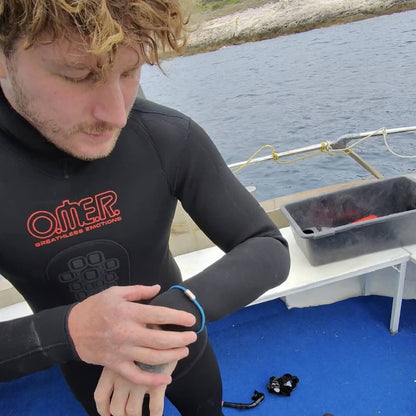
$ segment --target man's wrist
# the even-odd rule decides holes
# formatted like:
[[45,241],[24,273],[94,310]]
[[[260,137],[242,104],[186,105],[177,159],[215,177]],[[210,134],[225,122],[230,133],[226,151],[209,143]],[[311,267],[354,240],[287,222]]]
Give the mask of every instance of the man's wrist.
[[144,371],[155,374],[159,374],[163,373],[165,369],[167,364],[151,365],[135,361],[135,364],[143,371]]

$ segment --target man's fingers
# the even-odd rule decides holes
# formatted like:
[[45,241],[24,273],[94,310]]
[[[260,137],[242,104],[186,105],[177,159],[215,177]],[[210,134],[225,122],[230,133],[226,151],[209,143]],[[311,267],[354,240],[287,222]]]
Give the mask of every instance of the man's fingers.
[[157,329],[142,328],[143,329],[139,336],[131,339],[131,345],[139,345],[143,347],[150,348],[157,350],[165,350],[185,347],[197,341],[197,333],[190,331],[179,332],[173,331],[168,331]]
[[[143,388],[141,389],[135,389],[135,391],[131,393],[128,399],[128,401],[125,408],[126,414],[126,416],[142,416],[143,403],[144,399],[144,395]],[[152,412],[151,414],[150,412],[151,416],[153,416]]]
[[168,362],[175,361],[179,361],[185,358],[189,355],[189,350],[187,347],[171,349],[167,350],[159,351],[148,348],[137,347],[137,348],[132,347],[126,353],[131,361],[139,362],[145,364],[154,366],[157,365],[162,365]]
[[130,384],[119,378],[115,386],[113,394],[111,398],[110,410],[111,416],[125,416],[125,410],[127,401],[129,397],[130,391]]
[[139,285],[133,285],[131,286],[121,286],[117,287],[119,293],[125,300],[133,302],[136,301],[152,299],[159,293],[161,288],[160,285],[147,286]]
[[195,316],[190,313],[184,311],[166,307],[158,306],[130,303],[125,305],[129,313],[136,317],[137,322],[146,322],[155,325],[174,325],[187,327],[191,327],[195,324],[196,320]]
[[163,416],[164,403],[164,399],[166,387],[162,386],[157,388],[156,388],[149,391],[150,397],[149,405],[150,415],[153,416]]
[[108,339],[112,340],[112,346],[121,352],[123,351],[122,347],[139,346],[147,348],[152,348],[158,350],[170,349],[184,347],[196,342],[197,338],[197,334],[192,331],[185,331],[183,332],[163,330],[158,328],[151,328],[147,327],[142,324],[138,324],[134,322],[129,321],[127,322],[120,322],[119,326],[114,326],[109,330],[107,332]]
[[106,368],[104,368],[96,388],[94,394],[94,398],[96,405],[98,413],[102,416],[110,416],[110,400],[112,393],[114,389],[114,384],[112,379],[105,376]]

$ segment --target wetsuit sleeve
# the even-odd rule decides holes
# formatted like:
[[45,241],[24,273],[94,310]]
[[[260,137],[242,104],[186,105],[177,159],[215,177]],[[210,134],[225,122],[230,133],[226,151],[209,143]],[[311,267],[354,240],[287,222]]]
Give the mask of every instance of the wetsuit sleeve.
[[37,371],[45,369],[55,364],[69,361],[78,358],[76,353],[69,341],[70,338],[67,331],[67,316],[72,306],[71,305],[54,308],[42,311],[38,313],[9,321],[0,322],[0,331],[2,338],[0,345],[0,381],[9,381]]
[[[183,286],[190,289],[195,295],[205,312],[207,321],[216,320],[241,308],[253,301],[270,288],[280,285],[287,278],[290,262],[287,244],[277,228],[254,198],[240,183],[228,167],[211,141],[200,127],[191,122],[188,140],[184,149],[175,178],[175,193],[185,209],[208,237],[227,254],[221,259],[200,273],[184,282]],[[180,291],[172,290],[158,296],[152,303],[187,310],[199,317],[199,313]]]

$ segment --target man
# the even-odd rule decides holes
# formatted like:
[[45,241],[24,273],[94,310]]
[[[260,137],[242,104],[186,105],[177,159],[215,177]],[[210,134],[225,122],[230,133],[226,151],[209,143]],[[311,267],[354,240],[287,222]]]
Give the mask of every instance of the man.
[[[0,377],[4,382],[58,363],[75,396],[90,415],[141,415],[144,401],[143,414],[162,416],[164,392],[184,416],[221,416],[221,380],[203,322],[218,319],[239,309],[284,280],[288,274],[289,258],[286,243],[260,207],[234,177],[207,136],[194,122],[178,112],[136,98],[142,63],[157,64],[159,48],[170,47],[178,51],[182,44],[183,19],[177,0],[26,0],[20,1],[0,0],[0,166],[3,171],[0,186],[4,197],[0,209],[0,271],[21,293],[34,311],[34,315],[1,324]],[[208,236],[227,253],[221,260],[184,283],[168,248],[169,230],[178,199]]]

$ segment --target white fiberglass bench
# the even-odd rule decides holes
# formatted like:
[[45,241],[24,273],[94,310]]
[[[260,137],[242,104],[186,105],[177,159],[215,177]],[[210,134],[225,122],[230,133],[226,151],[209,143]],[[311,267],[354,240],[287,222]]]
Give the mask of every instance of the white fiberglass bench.
[[[416,265],[416,244],[405,248],[397,248],[364,255],[315,267],[311,265],[295,242],[294,237],[290,228],[284,228],[280,230],[289,243],[291,258],[291,269],[287,280],[279,286],[268,291],[251,304],[255,304],[282,297],[363,275],[392,266],[397,271],[394,291],[390,325],[391,334],[397,333],[399,323],[407,261],[413,261]],[[224,254],[217,246],[208,248],[175,257],[185,280],[198,273],[223,256]],[[25,301],[14,305],[0,309],[0,321],[11,319],[31,313]]]
[[[390,323],[390,333],[395,334],[398,330],[407,262],[411,259],[411,253],[403,248],[396,248],[377,252],[318,266],[312,266],[309,262],[296,243],[291,229],[287,227],[280,230],[289,243],[291,258],[291,269],[287,280],[279,286],[268,291],[251,304],[263,302],[332,283],[362,275],[389,267],[394,267],[397,271],[397,278],[395,286]],[[218,247],[211,247],[202,250],[178,256],[175,258],[181,270],[184,280],[191,277],[204,269],[224,255]],[[416,260],[416,244],[414,250],[414,257]]]
[[408,250],[408,252],[410,256],[409,260],[413,263],[415,263],[416,265],[416,244],[412,244],[414,245],[409,245],[404,247],[407,252]]

